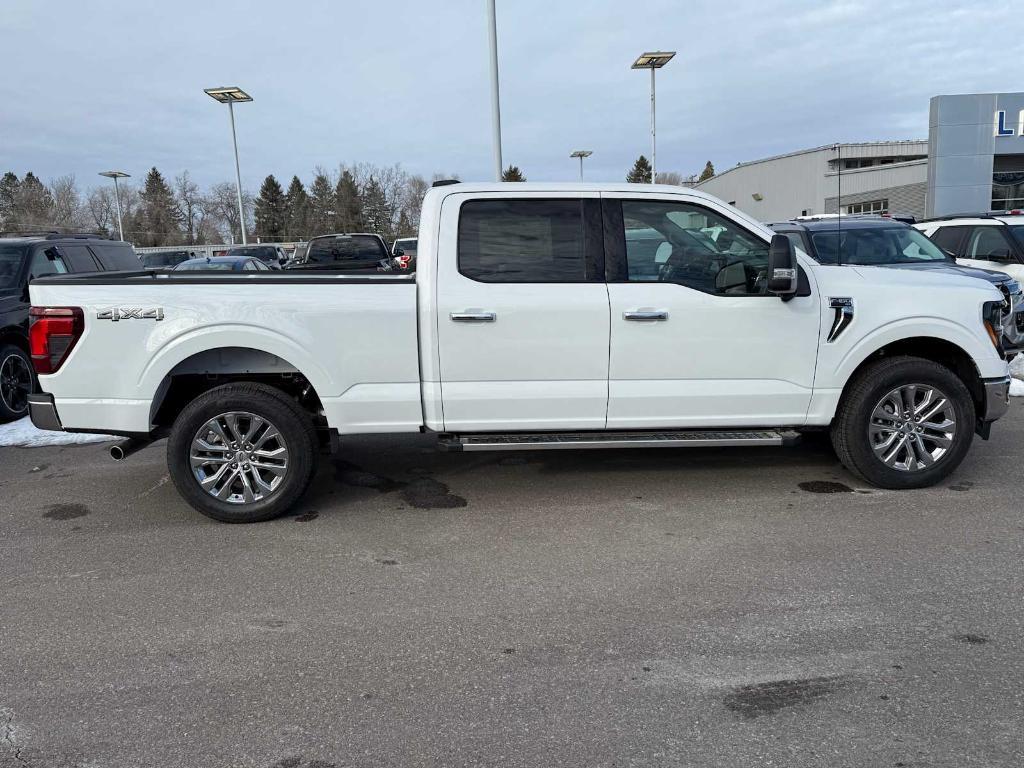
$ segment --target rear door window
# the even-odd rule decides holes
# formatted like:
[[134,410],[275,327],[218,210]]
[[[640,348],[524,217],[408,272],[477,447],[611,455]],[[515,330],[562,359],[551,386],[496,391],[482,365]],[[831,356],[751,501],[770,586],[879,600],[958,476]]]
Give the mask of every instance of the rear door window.
[[587,258],[588,240],[585,230],[585,205],[599,206],[598,201],[578,199],[469,200],[461,206],[458,231],[458,267],[461,274],[476,281],[521,283],[584,282],[588,280]]
[[127,244],[111,242],[112,243],[93,243],[89,246],[104,270],[138,270],[142,264],[131,246]]
[[77,272],[92,272],[101,270],[102,268],[97,261],[88,247],[83,244],[64,244],[58,247],[61,254],[72,271]]

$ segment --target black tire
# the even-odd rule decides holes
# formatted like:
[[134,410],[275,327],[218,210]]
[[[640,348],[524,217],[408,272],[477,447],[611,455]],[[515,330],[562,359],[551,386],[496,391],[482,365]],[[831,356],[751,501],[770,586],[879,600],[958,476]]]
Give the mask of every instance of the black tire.
[[27,395],[38,391],[38,384],[29,355],[21,348],[12,344],[2,344],[0,348],[0,423],[4,423],[25,417],[29,414]]
[[[926,487],[938,483],[955,470],[967,453],[973,440],[975,425],[975,407],[970,392],[957,375],[947,367],[929,360],[908,356],[898,356],[879,360],[865,367],[849,385],[840,402],[831,430],[832,443],[841,462],[851,472],[874,486],[896,490]],[[901,470],[888,466],[873,450],[869,433],[873,412],[887,394],[901,387],[915,384],[934,387],[945,395],[955,417],[955,430],[949,448],[929,466],[913,470]]]
[[[286,512],[306,491],[315,474],[319,458],[317,437],[311,416],[286,394],[269,386],[253,383],[236,383],[221,386],[203,393],[182,410],[172,427],[168,443],[168,464],[170,475],[178,491],[191,506],[209,518],[228,523],[253,523],[272,519]],[[256,500],[231,502],[217,498],[202,488],[191,464],[193,441],[200,429],[218,416],[234,412],[248,413],[267,421],[278,431],[287,450],[287,471],[275,488]],[[226,446],[221,450],[223,455],[231,455]],[[241,488],[241,474],[234,486]]]

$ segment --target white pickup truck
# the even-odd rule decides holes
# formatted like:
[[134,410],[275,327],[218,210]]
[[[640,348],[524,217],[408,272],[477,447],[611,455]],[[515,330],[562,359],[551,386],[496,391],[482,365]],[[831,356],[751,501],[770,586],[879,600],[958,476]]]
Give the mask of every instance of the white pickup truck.
[[32,282],[31,352],[43,392],[31,396],[32,421],[43,429],[122,434],[127,439],[111,451],[123,457],[148,441],[167,436],[170,475],[182,495],[199,511],[220,521],[252,522],[280,515],[306,491],[323,447],[344,450],[347,436],[365,433],[435,432],[443,446],[459,450],[777,445],[799,431],[829,429],[839,458],[852,473],[879,487],[898,489],[933,485],[957,468],[977,432],[986,438],[990,424],[1007,410],[1009,376],[998,320],[1004,295],[982,279],[882,267],[821,265],[751,218],[699,191],[665,185],[450,184],[430,189],[423,203],[415,276],[359,276],[318,273],[114,273],[49,277]]

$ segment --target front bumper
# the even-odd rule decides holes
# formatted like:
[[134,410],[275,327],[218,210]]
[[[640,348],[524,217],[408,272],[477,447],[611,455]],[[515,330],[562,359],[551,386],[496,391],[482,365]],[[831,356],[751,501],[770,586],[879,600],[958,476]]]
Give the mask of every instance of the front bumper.
[[1002,417],[1008,410],[1009,402],[1010,376],[996,379],[988,379],[982,380],[984,403],[982,412],[978,414],[978,421],[985,423],[990,423]]
[[53,395],[45,393],[28,395],[30,417],[31,421],[38,429],[52,431],[64,431],[55,407]]

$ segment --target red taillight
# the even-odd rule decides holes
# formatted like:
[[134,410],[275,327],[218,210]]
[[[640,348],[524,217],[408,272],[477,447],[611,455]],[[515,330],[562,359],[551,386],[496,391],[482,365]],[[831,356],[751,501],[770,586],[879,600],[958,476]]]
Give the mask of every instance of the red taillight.
[[33,365],[37,374],[51,374],[56,372],[67,358],[84,331],[84,315],[82,309],[77,307],[31,307],[30,314],[29,345]]
[[404,255],[397,256],[397,260],[401,269],[407,269],[412,256],[402,254]]

